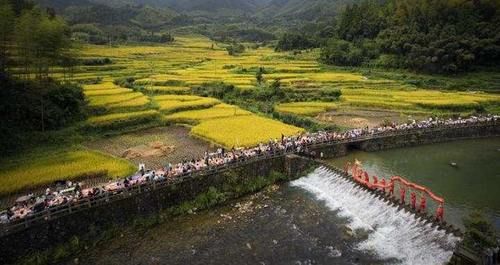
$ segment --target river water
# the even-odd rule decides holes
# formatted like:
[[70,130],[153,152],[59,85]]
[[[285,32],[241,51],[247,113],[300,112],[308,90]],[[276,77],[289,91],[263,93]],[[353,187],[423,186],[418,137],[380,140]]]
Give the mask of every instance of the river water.
[[[445,199],[445,219],[457,226],[462,226],[462,217],[472,210],[479,209],[488,215],[498,230],[500,230],[500,138],[491,138],[460,141],[400,149],[395,149],[372,153],[364,152],[352,152],[348,156],[329,161],[329,162],[341,168],[347,161],[353,161],[357,159],[362,162],[362,167],[372,175],[388,178],[394,175],[399,175],[429,188]],[[451,166],[450,163],[457,163],[456,167]]]
[[[389,206],[357,188],[334,173],[324,168],[319,168],[310,174],[292,182],[273,186],[257,194],[242,198],[225,206],[176,218],[145,230],[125,229],[120,236],[90,250],[67,264],[92,264],[444,264],[451,256],[453,247],[457,239],[425,224],[408,213]],[[436,193],[446,198],[446,218],[450,213],[458,224],[459,216],[474,208],[483,208],[493,219],[498,221],[500,205],[497,193],[500,180],[499,176],[500,138],[457,142],[371,153],[354,153],[346,157],[328,162],[338,165],[355,158],[362,161],[367,169],[381,176],[397,173],[432,188]],[[451,161],[456,162],[459,168],[453,168],[447,164]]]

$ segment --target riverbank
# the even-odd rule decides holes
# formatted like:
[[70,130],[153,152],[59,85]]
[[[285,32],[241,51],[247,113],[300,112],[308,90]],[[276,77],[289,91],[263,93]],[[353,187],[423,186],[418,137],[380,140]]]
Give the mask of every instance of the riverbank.
[[338,217],[299,189],[293,188],[286,182],[279,185],[272,185],[260,192],[230,202],[226,205],[177,217],[153,227],[139,231],[129,229],[120,234],[114,239],[107,241],[105,245],[88,250],[70,258],[66,264],[90,264],[102,265],[127,264],[231,264],[237,263],[250,264],[308,264],[312,262],[323,264],[351,264],[355,262],[362,264],[385,264],[380,260],[370,254],[357,251],[354,246],[363,239],[364,235],[356,235],[345,227],[343,219]]
[[[347,162],[351,162],[356,159],[362,162],[362,166],[369,174],[387,178],[394,175],[399,175],[429,188],[445,199],[445,212],[446,220],[455,226],[463,228],[462,217],[475,210],[483,210],[500,232],[500,199],[497,195],[500,167],[498,160],[500,145],[500,136],[491,138],[473,139],[427,145],[373,152],[353,151],[345,156],[329,160],[334,166],[341,167]],[[451,162],[457,163],[456,167],[450,165]]]
[[[19,264],[51,264],[58,263],[74,253],[78,253],[107,240],[116,237],[118,232],[131,227],[148,228],[167,221],[176,216],[190,214],[222,204],[247,194],[256,192],[272,184],[293,179],[294,175],[287,175],[278,171],[274,171],[268,163],[260,164],[265,170],[256,170],[253,166],[241,168],[235,171],[223,172],[216,174],[217,180],[210,181],[211,185],[199,185],[198,189],[193,189],[192,182],[185,183],[161,193],[170,195],[169,203],[160,206],[160,210],[146,211],[139,209],[134,210],[122,202],[120,206],[112,206],[105,208],[91,214],[86,214],[90,219],[80,215],[79,219],[65,224],[75,227],[78,223],[83,224],[78,231],[72,230],[68,227],[61,227],[65,219],[55,223],[49,223],[37,233],[33,234],[32,229],[23,236],[13,235],[17,238],[23,238],[23,242],[18,240],[15,244],[2,245],[3,251],[0,257],[6,265],[15,262]],[[19,260],[14,253],[22,253],[28,250],[20,247],[27,244],[32,246]],[[309,167],[305,166],[300,172],[307,172]],[[243,172],[255,172],[256,175],[247,174]],[[49,234],[42,232],[46,230],[51,232]],[[4,244],[9,240],[3,240]],[[152,198],[150,194],[147,198]],[[115,215],[120,212],[120,216]],[[193,199],[189,199],[191,195]]]

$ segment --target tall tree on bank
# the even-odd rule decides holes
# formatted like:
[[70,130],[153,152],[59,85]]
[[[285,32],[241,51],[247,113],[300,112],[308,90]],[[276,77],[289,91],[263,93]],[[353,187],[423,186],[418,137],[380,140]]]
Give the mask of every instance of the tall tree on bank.
[[8,44],[10,40],[11,35],[14,29],[14,25],[15,15],[14,11],[12,7],[7,0],[0,0],[0,73],[4,73],[6,70],[8,57],[7,50]]
[[41,81],[47,80],[50,71],[50,67],[56,65],[68,54],[71,47],[71,43],[69,37],[69,29],[65,23],[61,18],[51,15],[36,8],[25,12],[17,19],[14,37],[16,47],[19,51],[20,58],[26,75],[29,79],[29,73],[35,73],[35,78]]

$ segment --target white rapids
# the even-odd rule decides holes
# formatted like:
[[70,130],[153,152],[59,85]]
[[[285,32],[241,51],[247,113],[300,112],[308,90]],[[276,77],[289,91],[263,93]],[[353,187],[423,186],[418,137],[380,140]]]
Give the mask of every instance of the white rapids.
[[353,230],[362,229],[368,231],[368,238],[357,246],[358,250],[370,252],[383,259],[398,259],[397,264],[420,264],[425,265],[444,264],[449,261],[453,253],[453,249],[459,238],[432,227],[405,210],[399,210],[393,206],[388,204],[332,171],[324,167],[320,167],[307,176],[291,182],[292,186],[299,187],[311,193],[319,200],[323,201],[330,210],[337,211],[340,216],[345,217],[349,220],[348,226]]

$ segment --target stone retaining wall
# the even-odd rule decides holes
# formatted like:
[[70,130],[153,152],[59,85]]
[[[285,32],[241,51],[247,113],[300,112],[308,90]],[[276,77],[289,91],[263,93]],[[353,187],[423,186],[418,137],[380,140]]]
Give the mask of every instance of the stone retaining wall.
[[23,230],[8,234],[0,239],[0,264],[10,264],[20,257],[44,250],[59,244],[65,244],[74,236],[85,236],[94,235],[97,239],[99,234],[112,227],[129,226],[135,218],[152,216],[167,208],[192,200],[198,195],[207,192],[210,186],[221,190],[224,186],[242,184],[245,180],[268,176],[273,172],[279,172],[293,178],[299,177],[303,171],[311,165],[312,161],[295,155],[280,156],[253,162],[225,171],[218,171],[212,174],[192,177],[174,185],[169,185],[159,189],[152,188],[142,193],[129,196],[125,192],[117,199],[113,199],[106,203],[88,208],[78,212],[35,224]]

